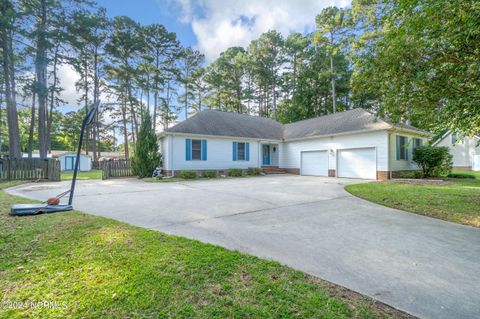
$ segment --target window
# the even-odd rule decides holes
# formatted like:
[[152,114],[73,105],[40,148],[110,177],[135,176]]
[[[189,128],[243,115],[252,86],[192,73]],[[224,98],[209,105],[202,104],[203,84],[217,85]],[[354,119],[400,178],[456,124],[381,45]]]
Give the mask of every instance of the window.
[[249,143],[245,142],[233,142],[233,161],[248,161],[250,160],[249,149]]
[[240,142],[238,143],[237,144],[237,160],[246,160],[245,143]]
[[423,140],[419,138],[414,138],[413,141],[413,149],[417,149],[415,148],[419,147],[423,145]]
[[202,144],[201,140],[197,140],[193,139],[191,143],[192,143],[192,160],[201,160],[202,158]]
[[404,136],[397,136],[396,139],[396,146],[397,154],[396,159],[399,160],[408,160],[408,138]]

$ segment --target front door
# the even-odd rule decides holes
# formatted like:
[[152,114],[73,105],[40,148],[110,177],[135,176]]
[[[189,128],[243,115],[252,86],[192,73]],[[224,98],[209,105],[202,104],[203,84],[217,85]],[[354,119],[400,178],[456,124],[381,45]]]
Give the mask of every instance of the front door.
[[265,145],[262,145],[263,152],[263,165],[270,165],[270,147],[271,146],[263,144]]
[[75,164],[75,157],[73,156],[69,156],[65,157],[65,169],[68,170],[74,170]]

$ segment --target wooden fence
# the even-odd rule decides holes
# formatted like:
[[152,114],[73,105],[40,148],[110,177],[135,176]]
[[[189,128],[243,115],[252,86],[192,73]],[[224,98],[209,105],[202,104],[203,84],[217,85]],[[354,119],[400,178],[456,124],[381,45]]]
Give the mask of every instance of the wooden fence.
[[60,181],[61,177],[60,162],[56,159],[23,158],[21,159],[0,159],[0,180],[31,180],[46,179],[52,181]]
[[105,160],[102,164],[102,179],[107,179],[117,177],[126,177],[133,176],[132,170],[131,167],[131,161],[129,160]]

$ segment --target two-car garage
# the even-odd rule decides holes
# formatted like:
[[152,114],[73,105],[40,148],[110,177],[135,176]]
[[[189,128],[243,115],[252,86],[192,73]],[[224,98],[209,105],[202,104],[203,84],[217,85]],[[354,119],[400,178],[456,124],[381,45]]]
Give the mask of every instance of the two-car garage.
[[[336,166],[336,176],[348,178],[376,179],[377,163],[375,147],[367,147],[363,148],[339,149],[336,152],[336,159],[332,156],[330,159],[334,163],[329,163],[329,151],[325,150],[321,151],[301,151],[301,167],[300,171],[301,175],[320,176],[328,176],[328,172],[329,168],[335,170]],[[331,154],[335,154],[333,150]]]

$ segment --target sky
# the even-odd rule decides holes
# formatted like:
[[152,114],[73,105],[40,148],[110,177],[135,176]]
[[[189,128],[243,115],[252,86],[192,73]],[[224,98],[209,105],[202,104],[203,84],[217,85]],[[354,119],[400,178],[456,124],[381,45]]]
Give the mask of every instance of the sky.
[[[207,0],[97,0],[98,5],[107,9],[107,15],[111,17],[125,15],[142,24],[160,23],[164,25],[168,31],[176,33],[178,39],[183,46],[195,48],[205,55],[206,64],[218,58],[220,53],[233,46],[241,46],[246,47],[253,40],[258,38],[261,34],[270,30],[277,30],[285,36],[293,32],[307,33],[315,30],[315,17],[324,8],[330,6],[344,7],[350,5],[350,0]],[[79,108],[74,106],[79,95],[75,90],[74,82],[79,78],[72,69],[65,65],[58,71],[65,91],[61,94],[69,106],[65,110],[73,110]]]

